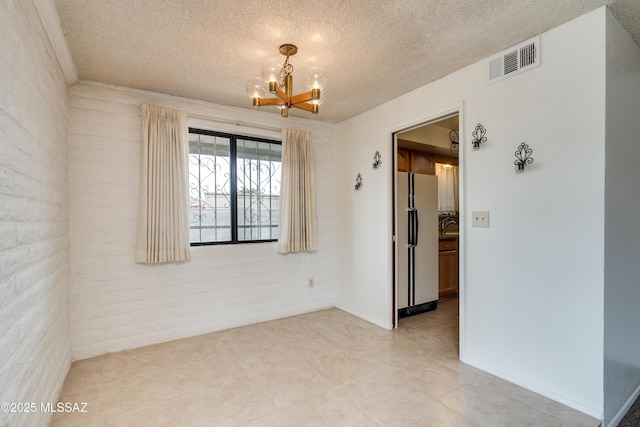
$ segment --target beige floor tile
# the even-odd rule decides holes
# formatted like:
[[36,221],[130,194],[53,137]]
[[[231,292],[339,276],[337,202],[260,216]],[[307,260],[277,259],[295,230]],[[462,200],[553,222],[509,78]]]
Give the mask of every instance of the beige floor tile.
[[71,389],[76,389],[96,384],[100,384],[103,381],[104,367],[107,356],[97,357],[73,362],[64,383],[64,387]]
[[59,401],[88,402],[87,414],[55,414],[50,425],[56,427],[159,426],[237,426],[241,427],[336,426],[406,427],[487,425],[496,426],[564,426],[595,427],[599,423],[592,418],[460,362],[457,342],[458,312],[457,299],[439,303],[437,310],[401,320],[399,329],[388,331],[336,309],[331,309],[108,355],[72,363]]
[[473,381],[477,375],[486,375],[486,373],[476,368],[466,364],[460,361],[457,356],[447,351],[443,352],[437,351],[428,354],[428,357],[423,360],[419,360],[418,363],[424,363],[433,366],[435,370],[439,366],[452,370],[465,377],[467,383]]
[[382,368],[386,368],[405,364],[417,358],[425,355],[416,348],[403,348],[399,345],[383,345],[370,343],[366,345],[351,347],[348,348],[349,351],[358,357]]
[[263,327],[261,323],[219,332],[220,336],[220,342],[228,348],[230,349],[239,348],[243,349],[262,348],[277,344],[278,340],[269,333],[268,328]]
[[190,425],[191,421],[184,407],[180,406],[179,402],[174,400],[163,404],[154,406],[135,412],[122,415],[118,415],[108,420],[96,423],[96,427],[164,427],[185,426]]
[[476,424],[437,402],[430,402],[423,404],[414,406],[411,410],[393,409],[377,412],[373,414],[379,420],[380,424],[386,427],[454,427],[487,427],[480,424]]
[[229,393],[243,393],[250,388],[250,384],[249,380],[242,370],[239,365],[232,360],[223,360],[216,358],[178,367],[171,373],[175,376],[176,386],[181,393],[181,397],[190,397],[194,398],[198,397],[209,396],[219,398],[223,398]]
[[397,346],[411,350],[417,350],[423,354],[435,351],[441,350],[445,348],[457,349],[457,340],[455,345],[439,336],[436,332],[427,328],[425,329],[403,328],[405,329],[399,329],[396,333]]
[[177,401],[176,404],[182,406],[187,414],[189,423],[184,425],[191,427],[200,427],[233,426],[240,425],[267,415],[273,412],[273,407],[263,399],[260,395],[247,388],[243,393],[228,393],[224,396],[212,396],[184,399]]
[[536,427],[541,426],[564,426],[569,427],[569,423],[546,412],[541,411],[497,391],[489,392],[485,389],[469,384],[465,384],[441,398],[440,402],[456,412],[480,425],[488,425],[497,427],[526,426]]
[[147,373],[103,384],[98,407],[98,420],[102,421],[150,407],[160,405],[181,397],[182,390],[177,387],[176,377],[172,371],[159,371],[152,373]]
[[280,409],[327,391],[332,387],[331,383],[327,380],[318,372],[309,365],[297,365],[284,368],[257,376],[251,378],[254,389],[268,402],[275,408]]
[[366,377],[353,381],[337,388],[343,396],[356,404],[362,409],[378,420],[393,418],[391,414],[414,410],[416,406],[420,406],[435,402],[429,394],[425,385],[421,382],[415,380],[399,369],[392,368],[378,371]]
[[430,396],[436,399],[450,392],[471,380],[473,376],[469,374],[465,374],[434,362],[427,358],[419,358],[397,368],[409,377],[422,383]]
[[199,369],[204,374],[216,375],[218,376],[242,373],[242,369],[237,360],[235,355],[229,350],[225,348],[216,348],[210,352],[207,358],[196,362],[183,364],[176,364],[172,369],[176,370],[181,368],[192,369],[192,370]]
[[167,353],[167,362],[172,366],[180,365],[204,360],[220,351],[224,347],[221,343],[221,338],[214,338],[215,334],[195,337],[170,342],[163,345]]
[[318,332],[314,330],[313,334],[303,339],[293,341],[289,341],[284,344],[288,351],[295,355],[299,358],[304,360],[321,356],[341,350],[343,347],[339,345],[334,341]]
[[128,377],[146,374],[152,375],[156,372],[170,369],[173,365],[170,355],[164,343],[155,345],[116,353],[112,353],[105,356],[103,379],[104,383],[115,381],[120,381]]
[[86,419],[82,417],[79,417],[73,420],[69,418],[65,417],[58,417],[54,415],[48,427],[94,427],[98,426],[92,421]]
[[459,341],[459,325],[449,325],[443,324],[445,325],[436,325],[429,327],[429,333],[433,335],[437,335],[441,339],[449,341],[457,344]]
[[575,427],[582,427],[593,426],[594,420],[592,417],[570,408],[529,390],[523,388],[495,376],[479,371],[481,372],[470,381],[471,384],[484,390],[489,393],[498,393],[506,395],[532,407],[561,419],[569,425]]
[[352,403],[342,397],[342,395],[334,390],[318,395],[279,411],[278,414],[281,420],[283,420],[286,426],[295,427],[301,426],[310,427],[381,427],[378,423],[362,410]]
[[77,404],[87,412],[58,412],[54,413],[51,426],[62,426],[67,425],[71,426],[80,425],[86,425],[92,423],[97,420],[101,385],[99,382],[84,385],[77,387],[64,387],[57,402],[66,403]]
[[286,427],[286,425],[278,415],[274,413],[259,417],[245,423],[238,424],[238,427]]
[[96,421],[95,415],[92,415],[90,409],[88,413],[55,413],[53,416],[49,425],[51,427],[79,427],[94,426]]
[[358,326],[352,326],[331,324],[333,325],[321,325],[316,328],[321,334],[330,339],[338,345],[341,346],[349,346],[368,341],[377,339],[378,337],[369,330]]
[[[264,328],[268,332],[281,343],[286,343],[292,341],[297,341],[306,339],[311,337],[318,332],[312,327],[313,320],[306,321],[301,318],[301,315],[288,318],[267,322],[263,324]],[[312,318],[304,318],[308,320]]]
[[261,347],[255,347],[251,349],[237,347],[230,349],[236,361],[247,375],[251,377],[257,376],[278,370],[280,368],[286,368],[292,365],[299,364],[303,361],[293,352],[292,352],[283,344],[278,343],[269,346]]
[[522,389],[512,396],[517,399],[540,410],[551,414],[565,421],[569,426],[576,427],[594,427],[594,419],[587,415],[574,410],[542,396],[527,390]]
[[341,325],[346,323],[360,321],[361,319],[335,308],[301,315],[296,317],[300,319],[304,322],[308,322],[307,324],[316,329],[326,326],[337,325]]
[[339,351],[308,360],[309,364],[322,374],[332,385],[337,386],[368,375],[380,369],[379,366],[364,359],[348,351]]
[[64,384],[63,388],[57,402],[68,403],[77,403],[81,405],[86,402],[86,412],[58,412],[54,413],[50,425],[55,427],[62,426],[67,426],[71,427],[92,425],[97,420],[98,410],[98,405],[101,387],[105,357],[103,356],[90,359],[73,362]]

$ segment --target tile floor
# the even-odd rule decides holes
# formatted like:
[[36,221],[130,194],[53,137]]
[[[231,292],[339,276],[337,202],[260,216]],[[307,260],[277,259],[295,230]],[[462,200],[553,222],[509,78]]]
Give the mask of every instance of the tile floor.
[[337,309],[322,311],[74,362],[65,383],[59,402],[88,402],[87,413],[55,414],[51,426],[103,427],[108,426],[261,426],[350,426],[573,426],[597,427],[597,420],[459,362],[457,354],[458,300],[441,302],[436,311],[404,319],[396,331],[386,331]]

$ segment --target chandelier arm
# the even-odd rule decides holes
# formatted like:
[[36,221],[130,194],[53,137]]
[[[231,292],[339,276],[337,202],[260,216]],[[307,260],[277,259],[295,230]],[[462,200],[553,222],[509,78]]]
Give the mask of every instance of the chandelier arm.
[[292,107],[298,108],[312,113],[317,114],[319,110],[319,106],[316,104],[303,103],[299,103],[297,104],[293,104]]
[[295,105],[299,103],[307,102],[315,99],[313,91],[309,91],[307,92],[292,96],[290,102],[291,104]]
[[258,106],[282,106],[287,104],[284,100],[277,98],[258,98]]
[[279,88],[277,88],[276,93],[277,96],[282,99],[285,104],[289,104],[289,100],[286,93],[282,90]]

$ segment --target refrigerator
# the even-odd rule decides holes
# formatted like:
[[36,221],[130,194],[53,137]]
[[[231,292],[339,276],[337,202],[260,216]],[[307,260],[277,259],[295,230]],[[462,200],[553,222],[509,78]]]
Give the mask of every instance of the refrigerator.
[[397,299],[398,319],[436,309],[438,296],[438,247],[439,243],[438,220],[438,193],[437,176],[402,172],[397,172],[397,204],[396,208],[397,228],[396,234],[397,248]]

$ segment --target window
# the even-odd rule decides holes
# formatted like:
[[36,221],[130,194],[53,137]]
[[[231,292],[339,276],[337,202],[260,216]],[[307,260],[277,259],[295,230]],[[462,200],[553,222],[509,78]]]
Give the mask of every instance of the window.
[[278,221],[280,190],[281,158],[281,141],[207,131],[189,128],[189,221],[191,245],[276,241],[278,234]]

